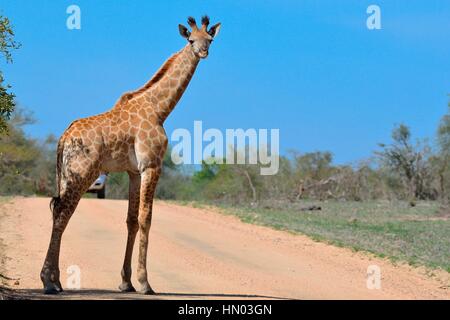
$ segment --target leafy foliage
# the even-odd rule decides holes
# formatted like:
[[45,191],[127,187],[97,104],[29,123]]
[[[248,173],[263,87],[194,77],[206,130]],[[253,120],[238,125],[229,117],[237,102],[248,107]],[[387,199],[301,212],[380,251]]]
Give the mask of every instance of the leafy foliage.
[[29,138],[24,134],[23,127],[34,122],[32,116],[18,109],[14,114],[8,125],[9,131],[7,135],[0,136],[0,195],[12,195],[16,194],[29,195],[33,194],[46,195],[51,195],[54,189],[55,153],[54,147],[56,141],[54,136],[50,136],[43,142]]
[[418,143],[414,146],[411,142],[411,133],[409,128],[402,124],[393,129],[392,136],[393,142],[389,145],[379,144],[384,149],[377,153],[383,164],[390,170],[392,175],[398,175],[398,178],[403,182],[409,198],[412,201],[416,199],[428,199],[436,197],[436,192],[431,185],[432,178],[429,158],[431,154],[431,149],[425,144]]
[[450,202],[450,135],[450,102],[449,104],[447,114],[444,115],[441,120],[438,129],[437,137],[438,145],[438,154],[432,158],[432,162],[435,173],[438,178],[438,186],[439,190],[440,198],[446,203]]
[[[7,131],[6,121],[10,118],[13,111],[15,107],[15,100],[14,102],[15,95],[9,91],[10,85],[5,84],[3,74],[0,70],[0,133]],[[12,63],[12,56],[11,51],[20,47],[20,45],[14,39],[14,33],[8,18],[0,15],[0,52],[4,57],[7,63]]]

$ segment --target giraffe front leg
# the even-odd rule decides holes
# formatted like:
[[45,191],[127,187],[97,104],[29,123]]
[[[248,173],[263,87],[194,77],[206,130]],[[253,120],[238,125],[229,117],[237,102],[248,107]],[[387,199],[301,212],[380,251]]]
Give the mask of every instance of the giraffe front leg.
[[139,251],[138,268],[137,272],[138,280],[141,286],[141,292],[145,294],[155,294],[148,281],[147,270],[147,256],[149,232],[151,224],[153,199],[160,172],[160,168],[147,168],[141,175],[141,181],[140,200],[138,221],[140,234]]
[[132,254],[136,236],[139,227],[138,220],[139,205],[140,191],[140,182],[141,184],[140,174],[129,173],[129,199],[127,219],[127,225],[128,233],[127,242],[124,261],[122,270],[121,274],[122,278],[122,282],[119,288],[122,292],[134,292],[135,290],[131,282],[131,277],[132,271],[131,266]]

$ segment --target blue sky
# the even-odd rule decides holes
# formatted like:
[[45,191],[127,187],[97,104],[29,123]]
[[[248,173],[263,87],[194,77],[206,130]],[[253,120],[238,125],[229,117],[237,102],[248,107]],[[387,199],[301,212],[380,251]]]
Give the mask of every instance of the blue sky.
[[[440,117],[446,112],[450,82],[450,0],[356,1],[293,0],[199,1],[128,1],[50,0],[44,1],[0,0],[0,11],[11,19],[22,48],[15,53],[13,65],[0,65],[20,104],[33,111],[38,122],[26,130],[31,136],[44,137],[50,133],[60,135],[72,120],[106,111],[111,108],[122,93],[141,87],[166,59],[185,45],[185,40],[179,36],[177,25],[185,22],[187,16],[209,14],[213,23],[221,21],[222,29],[212,46],[207,60],[202,61],[186,93],[165,124],[168,134],[175,128],[192,129],[194,120],[203,120],[203,128],[280,128],[281,152],[291,149],[302,151],[330,150],[338,163],[346,163],[370,156],[378,142],[389,142],[391,130],[396,123],[410,124],[416,137],[433,137]],[[71,3],[80,6],[82,13],[82,29],[71,31],[66,28],[66,9]],[[381,7],[382,30],[369,31],[366,27],[366,9],[372,3]]]

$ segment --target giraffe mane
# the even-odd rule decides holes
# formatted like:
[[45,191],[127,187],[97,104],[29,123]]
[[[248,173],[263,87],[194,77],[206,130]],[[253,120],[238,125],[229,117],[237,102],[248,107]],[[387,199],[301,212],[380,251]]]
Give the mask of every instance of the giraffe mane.
[[134,91],[128,92],[122,95],[119,99],[116,105],[120,106],[122,105],[137,95],[144,92],[154,85],[160,80],[161,80],[166,73],[173,64],[175,60],[179,55],[182,52],[178,52],[174,54],[160,67],[160,68],[146,84],[140,88]]

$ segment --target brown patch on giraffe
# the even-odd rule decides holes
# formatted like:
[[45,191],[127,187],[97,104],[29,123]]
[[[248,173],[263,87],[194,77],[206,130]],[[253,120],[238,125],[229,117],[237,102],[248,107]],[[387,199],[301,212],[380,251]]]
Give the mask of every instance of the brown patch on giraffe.
[[123,121],[127,121],[129,120],[129,116],[128,112],[121,112],[121,120]]
[[176,79],[172,78],[171,80],[170,78],[170,87],[174,88],[175,87],[177,86],[179,82],[178,79]]
[[132,105],[130,109],[129,107],[129,113],[133,114],[137,114],[137,107],[136,105]]
[[145,109],[143,108],[138,111],[138,116],[142,118],[140,119],[145,119],[147,117],[147,113]]
[[155,128],[154,128],[150,130],[149,134],[150,138],[156,138],[158,134]]
[[94,130],[89,130],[87,134],[88,139],[92,142],[95,139],[96,133]]
[[174,70],[171,75],[172,79],[176,79],[180,76],[181,72],[178,68]]
[[159,91],[157,95],[156,96],[157,99],[161,101],[163,99],[165,99],[168,94],[169,91],[167,89]]
[[160,84],[161,89],[168,89],[169,87],[169,82],[166,78],[166,80],[162,81]]
[[138,133],[137,138],[142,141],[145,141],[147,139],[148,135],[146,131],[140,130]]
[[141,123],[141,129],[145,130],[149,130],[152,127],[149,121],[145,120],[144,119]]
[[129,128],[129,127],[128,123],[124,122],[119,126],[119,127],[121,131],[125,133],[128,132]]

